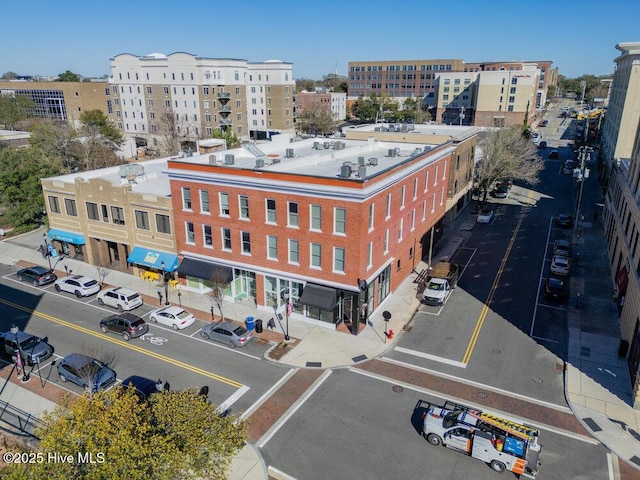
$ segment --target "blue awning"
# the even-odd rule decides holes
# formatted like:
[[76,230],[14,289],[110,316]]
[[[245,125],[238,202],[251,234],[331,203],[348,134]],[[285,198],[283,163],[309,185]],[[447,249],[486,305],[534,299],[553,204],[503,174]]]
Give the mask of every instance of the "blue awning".
[[86,241],[84,235],[52,228],[49,230],[48,235],[51,240],[55,240],[69,243],[77,245],[85,245]]
[[126,260],[130,263],[141,265],[162,270],[163,268],[161,265],[164,261],[164,271],[175,271],[178,266],[178,256],[173,254],[149,249],[142,247],[135,247]]

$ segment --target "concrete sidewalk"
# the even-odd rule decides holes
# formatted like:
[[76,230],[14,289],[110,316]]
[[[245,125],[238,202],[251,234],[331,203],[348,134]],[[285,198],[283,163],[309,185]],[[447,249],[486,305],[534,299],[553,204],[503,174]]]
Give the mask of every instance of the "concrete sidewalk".
[[[574,239],[574,248],[578,251],[589,252],[590,264],[597,260],[598,268],[575,267],[571,277],[571,293],[569,319],[569,357],[566,366],[565,387],[567,400],[572,410],[588,431],[618,456],[636,468],[640,467],[640,413],[632,408],[631,389],[624,359],[618,358],[619,328],[616,308],[610,297],[597,299],[594,295],[608,293],[613,283],[609,273],[607,253],[601,224],[583,222]],[[383,311],[391,311],[392,317],[387,327],[399,335],[420,304],[413,281],[426,264],[421,261],[414,271],[384,302],[357,336],[316,325],[290,320],[289,331],[293,347],[279,361],[300,368],[328,368],[357,364],[384,354],[394,341],[386,340]],[[46,263],[37,249],[43,237],[41,230],[21,236],[0,241],[0,263],[14,265],[21,261],[42,265]],[[449,259],[468,237],[475,223],[470,211],[463,211],[455,222],[445,228],[445,234],[434,247],[433,261]],[[269,475],[259,452],[249,443],[233,460],[230,479],[239,480],[267,479]],[[149,302],[157,301],[157,292],[162,285],[112,270],[105,279],[105,283],[128,287],[141,292]],[[210,318],[212,303],[207,295],[181,290],[180,302],[201,318]],[[226,303],[224,316],[242,323],[247,316],[269,319],[274,314],[251,305]],[[71,259],[66,259],[62,262],[75,273],[97,277],[96,267]],[[273,331],[265,329],[261,337],[275,345],[284,340],[284,333],[279,326]],[[584,309],[575,307],[575,294],[589,293]],[[596,192],[588,193],[591,183],[585,190],[584,204],[595,203]],[[592,282],[604,280],[610,288],[589,288]],[[169,289],[169,301],[177,303],[177,289]],[[34,397],[34,414],[41,412],[42,403]],[[28,410],[30,401],[20,400],[23,409]],[[597,188],[597,181],[593,178],[593,189]]]

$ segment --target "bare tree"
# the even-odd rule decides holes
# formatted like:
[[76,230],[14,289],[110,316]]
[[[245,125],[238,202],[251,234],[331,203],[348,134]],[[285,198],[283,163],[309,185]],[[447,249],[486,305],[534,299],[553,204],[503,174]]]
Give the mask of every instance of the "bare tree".
[[96,267],[98,275],[98,279],[101,286],[103,286],[105,282],[106,277],[111,273],[111,271],[108,267],[104,266],[101,259],[100,258],[96,264]]
[[476,167],[476,178],[484,203],[490,190],[497,182],[510,179],[524,181],[533,185],[537,184],[539,180],[539,175],[545,164],[538,155],[536,147],[521,127],[516,125],[510,127],[492,130],[485,132],[483,137],[480,141],[482,156]]
[[228,283],[229,273],[227,268],[217,266],[213,269],[209,278],[212,289],[210,293],[212,304],[218,308],[222,320],[224,321],[224,315],[223,311],[224,301],[224,288]]
[[182,143],[186,138],[196,138],[196,125],[185,118],[180,119],[178,114],[171,110],[169,110],[161,115],[160,119],[162,135],[160,145],[166,154],[171,155],[178,155],[181,151]]
[[114,350],[109,350],[99,349],[92,347],[84,347],[82,354],[95,360],[86,364],[79,369],[79,373],[86,387],[86,392],[90,399],[93,398],[94,391],[92,387],[95,381],[95,377],[103,366],[114,369],[119,360],[119,354]]

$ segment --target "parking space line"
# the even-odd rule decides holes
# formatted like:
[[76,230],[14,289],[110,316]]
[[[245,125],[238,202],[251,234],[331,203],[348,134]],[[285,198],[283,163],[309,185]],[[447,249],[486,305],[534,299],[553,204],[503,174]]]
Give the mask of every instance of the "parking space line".
[[536,340],[545,341],[543,342],[557,343],[557,344],[561,342],[545,338],[544,337],[532,336],[531,338],[535,339]]
[[[549,246],[553,216],[549,220],[549,224],[543,259],[541,264],[538,285],[538,289],[536,295],[536,299],[540,299],[540,293],[542,282],[543,277],[544,279],[543,272],[545,265]],[[529,336],[533,337],[534,330],[537,316],[538,306],[538,302],[536,301],[534,308],[531,325]]]
[[427,353],[409,349],[401,347],[395,347],[394,351],[434,361],[461,368],[466,368],[466,364],[461,362],[433,355]]
[[272,385],[270,389],[265,392],[259,399],[255,401],[253,405],[252,405],[244,411],[240,417],[241,420],[245,420],[248,418],[266,402],[269,397],[292,377],[293,377],[300,368],[292,368],[286,373],[282,376],[282,378]]
[[564,307],[560,307],[558,306],[541,303],[538,302],[537,305],[539,306],[557,310],[564,311],[565,309]]

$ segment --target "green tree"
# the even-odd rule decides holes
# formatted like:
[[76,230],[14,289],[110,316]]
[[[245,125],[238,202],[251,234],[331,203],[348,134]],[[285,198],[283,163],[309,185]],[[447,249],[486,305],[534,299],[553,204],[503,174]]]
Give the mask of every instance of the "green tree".
[[13,225],[17,232],[32,230],[40,221],[44,208],[42,191],[40,179],[61,174],[62,170],[59,163],[46,157],[41,150],[30,147],[21,149],[4,148],[0,150],[0,202],[5,210],[5,216],[8,222]]
[[34,104],[30,97],[26,95],[6,95],[0,94],[0,124],[4,125],[6,129],[13,130],[19,122],[32,116],[34,108]]
[[[28,480],[32,479],[65,480],[73,478],[115,480],[136,480],[141,479],[171,480],[179,478],[226,478],[232,457],[242,446],[246,438],[246,423],[235,416],[221,418],[217,413],[215,407],[207,402],[205,397],[193,391],[160,392],[152,395],[148,403],[140,403],[132,388],[119,387],[105,392],[97,392],[92,399],[85,395],[77,398],[64,397],[53,413],[44,415],[45,425],[37,433],[41,441],[34,454],[52,452],[72,456],[74,463],[45,462],[29,465],[10,465],[3,478]],[[93,453],[95,463],[77,462],[79,453]]]
[[49,120],[32,125],[30,142],[31,148],[40,150],[46,157],[56,161],[60,164],[65,171],[71,171],[78,168],[78,160],[74,151],[74,142],[78,135],[76,131],[63,122],[54,122]]
[[56,80],[56,81],[61,82],[80,82],[81,78],[82,77],[78,74],[74,73],[69,70],[67,70],[63,73],[59,74]]
[[321,81],[323,86],[329,91],[338,92],[347,92],[348,83],[347,82],[347,77],[333,73],[324,76]]
[[351,113],[353,117],[358,118],[361,122],[368,123],[375,122],[382,110],[382,103],[380,97],[372,93],[369,97],[359,96],[351,107]]
[[301,112],[298,118],[297,127],[302,133],[317,135],[323,135],[331,133],[335,130],[333,118],[330,109],[324,106],[312,104],[306,109]]
[[240,146],[240,140],[235,133],[230,129],[222,131],[218,130],[213,131],[211,136],[212,138],[225,139],[226,143],[228,149],[235,148]]
[[509,179],[524,181],[534,186],[539,180],[539,175],[545,164],[537,154],[536,147],[519,125],[486,131],[478,144],[482,153],[481,160],[477,163],[476,174],[476,181],[484,202],[489,192],[497,182]]
[[307,90],[305,91],[311,92],[315,91],[316,81],[311,79],[303,78],[299,78],[301,79],[296,79],[296,92],[300,93],[301,92]]
[[99,133],[107,144],[108,144],[115,150],[123,144],[124,140],[122,133],[112,121],[105,115],[103,111],[97,109],[83,112],[80,116],[80,121],[84,127],[88,127],[89,130],[97,129]]

